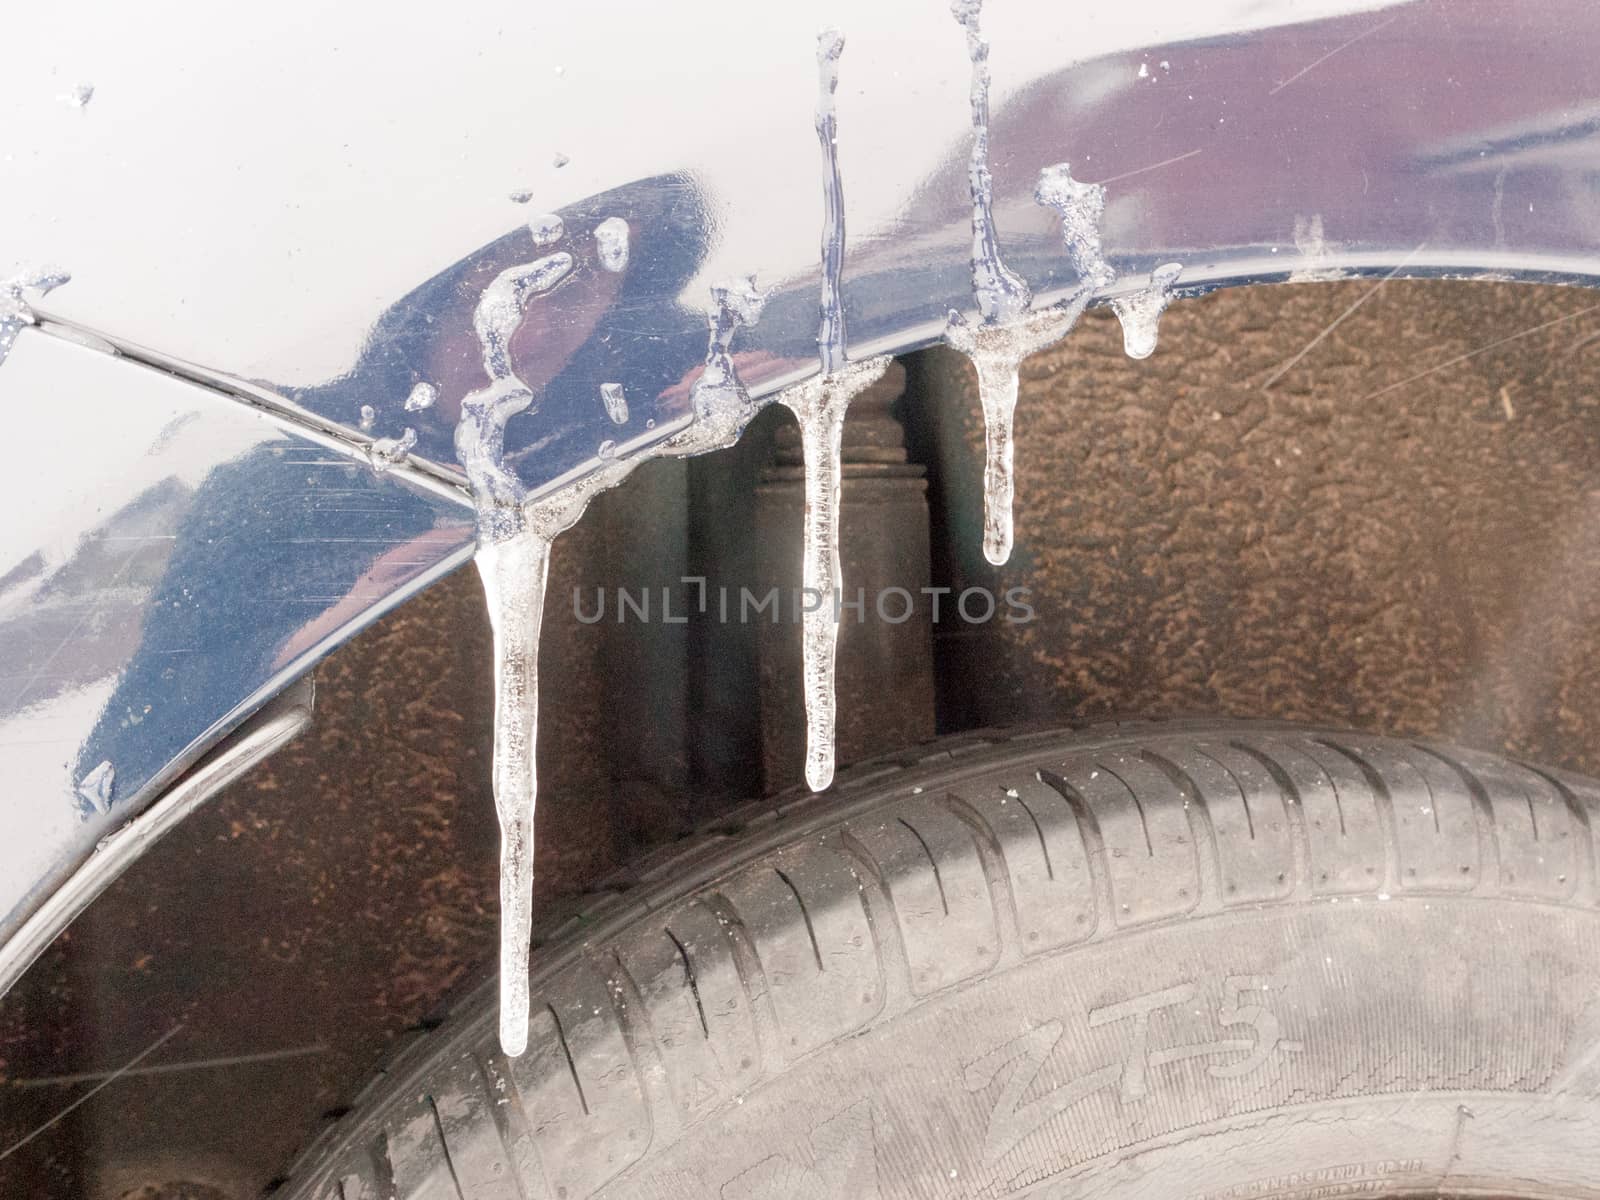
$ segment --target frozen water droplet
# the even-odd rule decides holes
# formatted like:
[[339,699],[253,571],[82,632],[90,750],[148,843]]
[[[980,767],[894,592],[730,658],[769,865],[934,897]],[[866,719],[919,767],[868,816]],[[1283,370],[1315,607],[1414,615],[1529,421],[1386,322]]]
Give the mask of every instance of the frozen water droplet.
[[612,273],[619,273],[625,269],[629,258],[629,248],[630,230],[627,222],[619,217],[610,217],[600,223],[595,229],[594,233],[599,261],[603,269]]
[[1313,282],[1343,279],[1345,273],[1334,265],[1334,256],[1326,235],[1322,214],[1315,214],[1310,217],[1296,216],[1293,231],[1294,243],[1301,260],[1289,277],[1289,282]]
[[1138,72],[1138,78],[1142,79],[1146,79],[1150,78],[1150,74],[1148,64],[1142,62],[1139,67]]
[[646,429],[654,429],[656,426],[656,422],[654,418],[651,418],[646,421],[645,425]]
[[616,442],[608,439],[600,443],[597,452],[598,457],[604,460],[609,460],[615,458],[616,452]]
[[532,192],[528,190],[518,190],[509,193],[509,198],[513,203],[522,204],[530,203],[533,196]]
[[407,426],[399,438],[384,438],[375,440],[369,449],[369,458],[375,471],[381,474],[391,467],[404,462],[417,442],[417,434],[413,428]]
[[1004,790],[1005,797],[1009,799],[1019,799],[1019,791],[1014,787],[1006,787]]
[[835,664],[838,623],[837,601],[842,591],[838,541],[842,428],[847,408],[852,398],[883,375],[892,360],[886,355],[856,363],[847,363],[834,374],[817,376],[784,390],[778,399],[792,410],[800,427],[805,479],[802,587],[806,598],[802,615],[802,675],[807,724],[806,781],[817,792],[830,785],[834,772]]
[[558,151],[553,155],[552,162],[552,166],[557,169],[563,168],[570,162],[570,158],[564,153]]
[[362,430],[371,430],[376,422],[376,412],[372,405],[361,405],[359,412],[359,425]]
[[629,417],[629,410],[621,383],[602,383],[600,390],[602,400],[609,418],[617,425],[625,425]]
[[504,380],[512,376],[509,348],[510,339],[522,320],[525,305],[530,298],[551,289],[571,272],[574,262],[570,254],[558,251],[529,263],[510,267],[500,273],[485,289],[474,312],[474,326],[482,347],[485,369],[491,380]]
[[429,409],[434,405],[437,399],[438,392],[436,387],[430,383],[423,381],[416,384],[410,392],[404,405],[405,411],[412,412],[417,412]]
[[103,814],[109,812],[113,797],[115,782],[115,770],[111,761],[103,761],[82,778],[77,786],[77,795],[95,811]]
[[70,275],[64,271],[46,268],[23,271],[0,282],[0,364],[3,364],[21,330],[35,322],[35,314],[24,298],[27,293],[45,294],[70,280]]
[[828,27],[818,34],[817,57],[820,86],[814,123],[823,158],[824,221],[821,242],[822,286],[819,307],[818,349],[822,372],[827,375],[840,369],[845,361],[846,331],[841,292],[841,282],[846,230],[842,180],[837,157],[837,116],[835,95],[839,77],[839,63],[846,41],[838,30]]
[[1072,177],[1069,164],[1064,162],[1041,169],[1034,192],[1035,202],[1058,211],[1062,224],[1061,233],[1072,265],[1083,283],[1098,289],[1108,286],[1116,279],[1115,272],[1106,261],[1103,254],[1100,227],[1106,199],[1105,188],[1101,185],[1080,182]]
[[1112,299],[1111,306],[1122,324],[1125,354],[1134,359],[1143,359],[1153,353],[1157,345],[1160,318],[1171,302],[1173,288],[1182,271],[1182,265],[1174,262],[1160,265],[1152,272],[1148,286],[1131,295]]
[[536,247],[544,247],[559,241],[565,231],[564,222],[558,214],[546,213],[531,218],[527,225]]
[[733,444],[755,410],[733,362],[729,347],[739,327],[757,323],[766,301],[766,294],[757,289],[753,275],[743,279],[713,284],[710,290],[714,307],[708,316],[709,336],[704,370],[690,389],[690,404],[695,423],[666,439],[662,446],[662,453],[692,455]]

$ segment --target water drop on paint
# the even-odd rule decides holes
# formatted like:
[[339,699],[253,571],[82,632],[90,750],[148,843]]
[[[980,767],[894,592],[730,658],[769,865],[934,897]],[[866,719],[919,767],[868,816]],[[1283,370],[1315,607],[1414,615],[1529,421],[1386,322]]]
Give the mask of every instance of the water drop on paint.
[[601,222],[594,231],[599,261],[603,269],[612,273],[619,273],[625,269],[629,258],[629,248],[630,230],[627,222],[622,218],[613,216]]

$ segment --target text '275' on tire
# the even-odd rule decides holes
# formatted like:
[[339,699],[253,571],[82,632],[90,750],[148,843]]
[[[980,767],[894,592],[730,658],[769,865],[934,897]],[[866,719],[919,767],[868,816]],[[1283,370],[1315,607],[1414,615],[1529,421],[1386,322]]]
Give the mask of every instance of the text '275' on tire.
[[1600,782],[1430,743],[1261,723],[1203,722],[962,739],[848,771],[826,796],[752,806],[739,825],[679,844],[536,948],[529,1050],[514,1061],[498,1051],[493,989],[483,989],[410,1047],[303,1159],[283,1194],[307,1200],[605,1197],[732,1200],[932,1197],[1337,1198],[1383,1196],[1600,1197],[1600,915],[1591,825],[1600,809]]

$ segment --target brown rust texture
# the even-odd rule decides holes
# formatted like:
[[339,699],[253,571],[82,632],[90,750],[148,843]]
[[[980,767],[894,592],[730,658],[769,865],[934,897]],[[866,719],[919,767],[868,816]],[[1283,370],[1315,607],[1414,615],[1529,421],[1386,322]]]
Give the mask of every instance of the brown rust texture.
[[[1038,619],[1030,624],[940,622],[935,637],[942,728],[1224,711],[1437,735],[1590,771],[1600,770],[1600,405],[1593,386],[1600,320],[1589,292],[1504,285],[1391,283],[1367,298],[1268,390],[1261,384],[1372,289],[1370,281],[1230,292],[1173,306],[1155,358],[1126,361],[1114,321],[1091,316],[1065,345],[1026,364],[1018,421],[1017,551],[1007,568],[990,569],[980,551],[980,427],[969,374],[954,354],[934,351],[910,364],[912,451],[930,467],[935,583],[1029,588]],[[348,1102],[396,1039],[493,966],[496,828],[488,792],[489,650],[477,580],[464,571],[373,627],[319,669],[316,725],[296,743],[196,814],[113,887],[0,1006],[0,1151],[48,1120],[92,1085],[17,1086],[17,1080],[114,1069],[181,1024],[146,1066],[317,1047],[295,1058],[121,1078],[0,1164],[0,1194],[48,1197],[255,1196],[317,1129],[324,1110]],[[672,802],[698,752],[672,732],[694,727],[668,666],[717,639],[574,620],[571,589],[651,578],[638,562],[647,550],[667,558],[659,583],[703,567],[690,521],[670,514],[727,489],[659,463],[616,492],[556,547],[546,625],[538,868],[541,903],[588,886],[636,846],[674,833]],[[882,695],[841,696],[841,722],[864,719]],[[703,665],[694,678],[737,687]]]
[[1227,292],[1176,304],[1165,317],[1158,354],[1139,363],[1124,358],[1115,320],[1095,313],[1064,344],[1027,362],[1018,410],[1017,550],[1006,568],[989,568],[978,548],[981,425],[970,375],[944,350],[925,355],[913,377],[928,416],[923,449],[935,464],[935,574],[951,586],[1028,587],[1039,619],[1028,624],[940,625],[942,723],[959,728],[1023,721],[1217,713],[1279,717],[1435,736],[1591,771],[1600,770],[1592,731],[1600,709],[1600,589],[1600,402],[1594,386],[1600,315],[1589,292],[1509,285],[1391,282],[1374,293],[1269,388],[1262,385],[1374,286],[1356,282]]

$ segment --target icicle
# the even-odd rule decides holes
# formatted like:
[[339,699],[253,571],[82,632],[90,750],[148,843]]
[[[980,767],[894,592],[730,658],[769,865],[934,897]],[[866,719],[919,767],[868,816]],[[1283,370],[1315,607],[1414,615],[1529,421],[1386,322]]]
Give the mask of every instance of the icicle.
[[1026,312],[1006,323],[974,326],[952,310],[945,336],[948,344],[971,359],[977,375],[980,404],[985,422],[984,515],[983,553],[988,562],[999,566],[1008,560],[1013,545],[1014,451],[1014,412],[1019,386],[1019,366],[1026,357],[1059,341],[1071,330],[1086,307],[1090,292],[1082,288],[1060,305]]
[[843,588],[839,554],[840,465],[843,421],[852,398],[883,376],[892,360],[886,355],[856,363],[847,363],[834,374],[816,376],[785,390],[778,398],[794,413],[801,432],[805,479],[802,586],[807,599],[802,619],[802,670],[807,729],[805,776],[809,787],[820,792],[832,782],[835,762],[835,662],[838,631],[837,600]]
[[517,1057],[526,1047],[529,1007],[528,961],[532,922],[533,823],[536,794],[535,750],[537,739],[537,648],[551,540],[561,522],[551,520],[548,499],[531,512],[525,507],[526,492],[516,474],[504,465],[504,435],[508,419],[532,405],[534,395],[513,370],[509,346],[531,299],[554,288],[574,267],[570,254],[556,253],[504,270],[485,287],[473,315],[488,383],[463,398],[454,438],[457,456],[467,473],[477,511],[479,544],[475,559],[489,612],[495,655],[495,686],[493,791],[501,832],[500,1040],[506,1054]]
[[46,269],[25,272],[0,281],[0,364],[3,364],[20,331],[36,321],[35,315],[24,298],[25,293],[32,292],[42,295],[70,280],[70,275],[63,271]]
[[424,411],[431,408],[437,400],[438,392],[434,385],[424,381],[420,381],[413,387],[404,404],[405,411],[410,412]]
[[1101,255],[1098,224],[1105,190],[1073,181],[1065,164],[1042,171],[1034,198],[1059,209],[1063,217],[1063,235],[1080,281],[1077,291],[1056,307],[1034,313],[1029,285],[1003,265],[993,216],[992,181],[988,165],[989,47],[980,30],[982,0],[953,0],[950,10],[965,30],[972,69],[970,96],[973,137],[969,165],[973,244],[971,263],[974,299],[983,324],[973,328],[955,311],[946,332],[947,342],[974,362],[985,426],[984,513],[983,553],[990,563],[1001,566],[1009,559],[1014,537],[1014,414],[1022,359],[1064,337],[1076,322],[1094,289],[1115,278]]
[[832,781],[835,763],[835,666],[838,629],[837,600],[843,588],[839,556],[840,465],[843,424],[850,400],[884,374],[891,360],[886,355],[855,364],[846,360],[846,327],[841,288],[845,242],[843,187],[837,159],[835,94],[844,39],[837,29],[823,29],[818,38],[819,94],[815,124],[823,158],[824,221],[821,240],[822,279],[819,306],[818,350],[822,373],[784,391],[779,398],[794,414],[801,432],[805,479],[802,583],[807,600],[802,619],[802,668],[804,703],[807,720],[806,781],[813,790],[824,790]]
[[1152,271],[1149,286],[1131,295],[1112,299],[1111,305],[1122,325],[1125,352],[1129,358],[1142,359],[1150,356],[1157,347],[1160,318],[1172,300],[1172,290],[1182,271],[1182,264],[1174,262],[1160,265]]
[[526,1049],[529,1015],[529,958],[531,945],[538,688],[538,644],[551,541],[534,528],[526,527],[502,540],[481,542],[474,558],[486,599],[493,638],[495,695],[492,786],[501,833],[500,874],[501,935],[500,939],[499,1032],[502,1051],[514,1058]]

